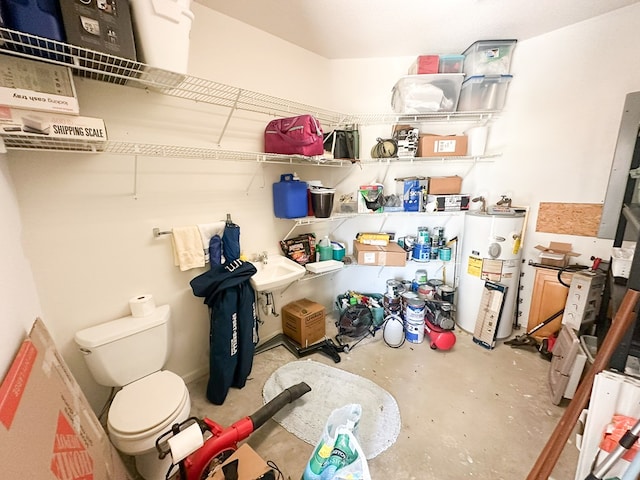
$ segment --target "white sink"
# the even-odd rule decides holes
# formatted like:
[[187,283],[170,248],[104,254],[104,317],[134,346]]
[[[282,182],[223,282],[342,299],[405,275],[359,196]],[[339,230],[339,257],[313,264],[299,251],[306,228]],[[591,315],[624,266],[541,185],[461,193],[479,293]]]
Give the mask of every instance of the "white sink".
[[305,267],[286,257],[277,255],[273,255],[268,257],[267,263],[259,262],[252,262],[258,271],[250,279],[251,284],[256,291],[268,291],[284,287],[304,276],[306,272]]

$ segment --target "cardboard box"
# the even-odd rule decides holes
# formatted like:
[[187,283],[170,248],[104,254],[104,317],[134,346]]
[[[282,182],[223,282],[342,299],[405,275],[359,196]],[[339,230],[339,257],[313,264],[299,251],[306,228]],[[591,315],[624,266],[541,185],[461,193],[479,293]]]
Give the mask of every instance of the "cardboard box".
[[321,340],[325,337],[325,307],[322,305],[305,298],[287,304],[283,307],[281,312],[283,333],[288,337],[294,340],[302,347],[307,347]]
[[541,251],[539,255],[541,264],[550,266],[563,267],[568,265],[571,258],[580,256],[580,254],[572,251],[572,244],[559,242],[550,242],[547,247],[540,245],[535,246],[534,248]]
[[399,266],[406,266],[407,252],[395,242],[391,242],[385,246],[364,244],[354,240],[353,247],[354,255],[358,264],[361,265]]
[[469,209],[470,196],[465,194],[458,195],[428,195],[427,200],[426,211],[460,211]]
[[137,60],[133,32],[129,2],[125,0],[98,0],[94,1],[61,1],[60,5],[67,42],[74,45],[128,59]]
[[131,479],[119,456],[54,343],[43,322],[37,319],[17,355],[0,387],[0,444],[4,445],[0,450],[3,478],[76,480],[85,479],[102,480]]
[[467,152],[467,146],[468,140],[466,135],[450,135],[446,136],[442,135],[424,134],[419,137],[417,157],[434,157],[457,156],[465,156]]
[[97,150],[102,149],[107,140],[106,127],[102,119],[70,115],[30,111],[0,106],[0,133],[7,138],[17,136],[26,138],[20,140],[21,144],[27,143],[36,146],[41,146],[51,139],[66,140],[82,143],[89,143]]
[[420,176],[409,177],[395,178],[397,185],[397,195],[401,197],[403,201],[403,210],[406,211],[417,212],[422,210],[422,204],[423,192],[427,187],[427,178]]
[[225,476],[223,472],[223,467],[228,464],[236,460],[238,461],[237,480],[255,480],[271,469],[262,458],[245,442],[221,465],[217,467],[211,472],[207,478],[211,480],[224,480]]
[[[357,193],[358,209],[358,213],[381,213],[384,211],[383,202],[383,184],[374,184],[372,185],[361,185]],[[378,208],[370,209],[367,205],[367,200],[371,202],[377,202]]]
[[79,107],[74,83],[70,68],[27,59],[8,56],[3,55],[0,65],[0,105],[31,110],[71,114],[79,114]]
[[444,194],[461,194],[462,178],[459,176],[441,176],[439,177],[429,177],[428,189],[428,193],[433,195]]
[[410,125],[394,125],[393,139],[397,142],[397,157],[402,158],[414,158],[417,154],[419,134],[419,129],[415,128]]

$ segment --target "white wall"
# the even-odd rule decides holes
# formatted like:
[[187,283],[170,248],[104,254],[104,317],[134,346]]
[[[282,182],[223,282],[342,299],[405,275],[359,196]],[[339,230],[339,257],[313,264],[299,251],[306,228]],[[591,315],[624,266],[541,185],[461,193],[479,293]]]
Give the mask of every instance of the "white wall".
[[[292,169],[280,166],[178,159],[138,158],[137,183],[134,187],[134,158],[112,155],[56,154],[9,152],[10,178],[0,191],[19,205],[24,232],[20,239],[18,218],[3,220],[3,231],[14,231],[9,252],[20,252],[20,241],[33,271],[44,317],[64,355],[95,408],[105,400],[107,391],[94,385],[71,338],[76,330],[127,314],[127,299],[141,293],[153,293],[158,303],[172,304],[174,334],[168,367],[189,379],[208,372],[208,322],[206,308],[190,291],[189,281],[204,270],[181,272],[172,265],[169,237],[152,238],[152,227],[166,228],[223,219],[228,212],[241,227],[241,243],[245,253],[277,249],[277,243],[290,229],[293,223],[272,217],[271,184]],[[466,192],[486,192],[493,202],[503,193],[511,193],[515,203],[532,206],[524,257],[533,258],[533,246],[558,237],[535,233],[535,211],[540,201],[602,202],[625,93],[640,89],[635,26],[640,20],[640,6],[634,6],[532,40],[520,42],[515,51],[513,70],[515,75],[504,114],[493,130],[490,148],[504,152],[493,164],[399,166],[389,170],[374,166],[335,169],[295,168],[302,179],[318,179],[350,192],[361,182],[381,178],[392,187],[394,177],[410,173],[428,175],[462,173]],[[409,65],[412,58],[329,61],[194,4],[195,13],[189,71],[194,75],[293,100],[348,112],[388,112],[391,88]],[[219,109],[169,98],[145,91],[77,80],[83,115],[104,117],[111,140],[205,146],[214,146],[227,113]],[[381,291],[388,272],[364,276],[355,272],[302,283],[275,297],[277,306],[306,295],[328,304],[348,283]],[[260,151],[265,117],[240,112],[235,114],[221,147]],[[27,299],[29,306],[19,320],[9,320],[10,331],[22,331],[39,309],[37,297],[27,278],[21,286],[13,281],[4,296]],[[569,237],[584,262],[590,255],[607,256],[610,243],[582,237]],[[335,224],[316,228],[347,241],[357,229],[378,228],[359,220],[334,230]],[[277,330],[280,318],[268,317],[262,331],[265,336]],[[1,348],[4,358],[14,355],[18,339]],[[393,228],[413,230],[417,225],[400,223]],[[526,269],[525,286],[529,291],[532,274]]]
[[0,271],[0,288],[3,293],[0,305],[0,326],[3,340],[0,346],[0,378],[4,377],[19,347],[37,316],[41,315],[41,311],[38,296],[29,261],[26,257],[21,241],[22,237],[22,226],[15,192],[7,164],[7,155],[0,154],[0,216],[3,233],[0,237],[0,255],[2,267]]

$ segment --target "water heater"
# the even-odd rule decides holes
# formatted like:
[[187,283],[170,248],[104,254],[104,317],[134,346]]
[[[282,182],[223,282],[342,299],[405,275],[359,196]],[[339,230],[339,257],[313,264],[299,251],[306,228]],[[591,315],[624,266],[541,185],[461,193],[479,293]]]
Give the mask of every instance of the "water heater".
[[514,316],[517,306],[516,302],[521,266],[521,244],[525,213],[507,213],[493,214],[481,212],[467,212],[465,216],[463,237],[461,251],[461,265],[458,291],[456,320],[460,328],[473,334],[475,328],[485,283],[487,281],[505,285],[506,289],[502,311],[498,324],[496,338],[504,339],[510,336],[512,332]]

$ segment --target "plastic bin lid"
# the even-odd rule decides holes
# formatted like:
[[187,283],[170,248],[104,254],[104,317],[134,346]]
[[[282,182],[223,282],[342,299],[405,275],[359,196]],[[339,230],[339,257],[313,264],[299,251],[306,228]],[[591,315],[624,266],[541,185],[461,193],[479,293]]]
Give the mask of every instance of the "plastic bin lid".
[[485,81],[490,82],[497,82],[501,83],[510,81],[514,76],[510,74],[491,74],[489,75],[474,75],[467,78],[463,81],[463,85],[469,83],[480,83]]
[[467,55],[469,51],[479,44],[506,44],[511,43],[515,45],[517,43],[517,39],[495,39],[491,40],[478,40],[472,43],[468,48],[464,50],[463,55]]

